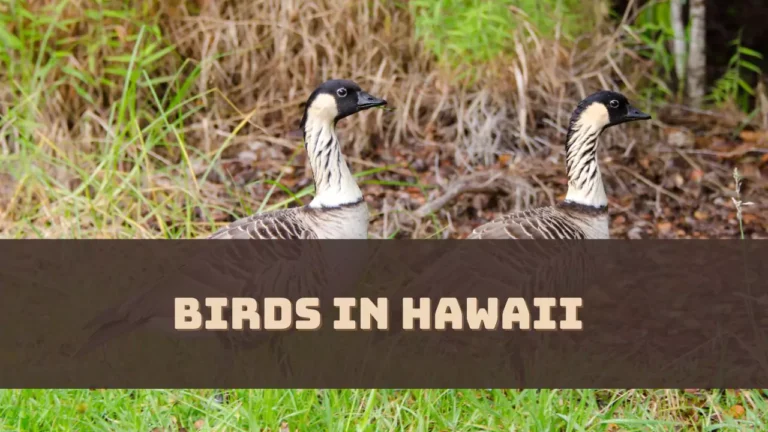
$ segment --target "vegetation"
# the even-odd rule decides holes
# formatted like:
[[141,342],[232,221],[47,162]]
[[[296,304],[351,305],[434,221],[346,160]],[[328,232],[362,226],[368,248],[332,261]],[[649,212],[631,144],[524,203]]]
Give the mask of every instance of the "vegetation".
[[[195,238],[239,216],[307,202],[313,191],[300,141],[292,137],[309,90],[328,77],[353,78],[373,94],[384,96],[395,110],[366,112],[341,124],[345,151],[372,210],[371,238],[457,238],[501,212],[549,203],[565,194],[562,141],[571,109],[580,98],[599,88],[618,88],[654,117],[654,122],[608,132],[602,142],[601,164],[611,200],[612,235],[619,238],[765,238],[768,231],[768,155],[768,98],[760,91],[758,53],[736,42],[727,73],[710,88],[710,105],[694,112],[668,102],[682,102],[670,46],[674,37],[665,2],[653,2],[609,18],[607,1],[537,1],[411,0],[333,1],[95,0],[0,0],[0,235],[5,238]],[[217,430],[277,429],[286,420],[292,430],[663,430],[766,429],[766,398],[760,392],[593,390],[499,391],[460,390],[362,391],[235,391],[229,404],[214,404],[211,391],[168,391],[0,390],[0,430],[149,430],[153,428]],[[445,206],[428,206],[459,183],[468,187]]]
[[[644,109],[656,112],[669,93],[670,74],[669,33],[659,11],[645,20],[649,6],[598,26],[606,8],[604,1],[542,3],[414,1],[405,5],[396,1],[295,3],[265,2],[220,5],[214,2],[86,1],[49,0],[38,2],[7,1],[0,4],[4,49],[0,51],[0,166],[2,174],[0,228],[5,237],[174,238],[202,236],[226,221],[250,212],[306,202],[312,192],[300,143],[288,134],[296,129],[306,91],[328,76],[345,76],[386,97],[395,111],[366,113],[342,125],[347,151],[375,211],[371,236],[429,238],[465,235],[472,227],[505,210],[544,203],[563,194],[562,133],[574,103],[588,92],[601,87],[621,88]],[[685,149],[683,183],[646,164],[648,148],[626,144],[635,141],[665,142],[657,127],[641,126],[611,133],[602,143],[617,164],[603,175],[622,204],[614,234],[626,237],[633,228],[646,235],[711,236],[711,230],[689,223],[669,231],[666,224],[681,225],[673,218],[699,210],[727,229],[724,235],[736,235],[730,210],[712,201],[730,202],[730,173],[739,163],[748,180],[761,165],[731,158],[716,160],[703,195],[700,174],[713,158],[698,160],[701,149]],[[424,216],[417,209],[440,195],[453,179],[501,169],[509,172],[475,197],[461,195],[455,205]],[[743,102],[748,81],[722,78],[713,94],[720,107],[729,98]],[[755,71],[746,60],[754,52],[741,48],[728,78]],[[746,234],[766,232],[761,219],[746,214]],[[763,115],[754,108],[752,118],[736,117],[738,131]],[[655,202],[659,194],[672,200],[664,216]],[[454,78],[468,71],[480,71],[467,81]]]
[[760,77],[762,70],[754,63],[754,59],[762,59],[763,55],[758,52],[741,45],[740,39],[736,39],[731,43],[734,47],[734,53],[728,63],[726,73],[717,80],[708,98],[716,105],[721,106],[730,103],[734,103],[742,110],[746,112],[750,112],[750,97],[754,97],[756,93],[754,87],[745,80],[745,73],[753,73]]
[[[674,50],[670,49],[675,39],[670,2],[664,1],[651,1],[641,8],[629,29],[633,33],[642,41],[646,47],[638,51],[642,56],[649,59],[657,66],[655,74],[648,76],[652,83],[645,88],[646,94],[657,100],[672,97],[682,99],[684,87],[682,83],[685,77],[685,67],[676,67]],[[764,58],[761,53],[742,45],[740,35],[731,42],[733,53],[722,76],[716,79],[709,93],[705,99],[715,106],[720,107],[730,104],[735,105],[744,112],[750,113],[752,103],[750,99],[756,96],[754,83],[762,77],[762,70],[753,60]],[[685,33],[686,42],[690,40],[690,27]],[[672,83],[677,83],[677,91],[672,90]]]
[[436,58],[440,64],[458,73],[458,77],[468,74],[472,76],[483,72],[484,68],[477,65],[490,65],[507,57],[515,57],[515,38],[521,38],[526,32],[534,31],[539,35],[554,35],[555,39],[571,39],[602,22],[608,3],[602,0],[591,0],[586,2],[570,0],[537,1],[533,0],[514,1],[508,0],[494,1],[470,0],[414,0],[407,3],[414,17],[415,35]]
[[166,431],[241,431],[278,430],[282,432],[303,430],[342,431],[406,430],[413,431],[449,430],[454,431],[586,431],[765,430],[768,412],[766,401],[759,391],[659,391],[528,390],[524,391],[490,390],[456,390],[283,390],[233,391],[227,404],[215,403],[211,390],[169,390],[99,391],[77,390],[15,390],[0,392],[0,429],[20,431],[101,431],[105,430]]

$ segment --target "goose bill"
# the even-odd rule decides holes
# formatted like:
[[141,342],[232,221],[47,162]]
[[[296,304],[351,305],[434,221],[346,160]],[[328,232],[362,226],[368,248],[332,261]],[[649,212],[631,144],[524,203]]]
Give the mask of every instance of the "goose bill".
[[650,115],[645,113],[634,107],[630,106],[628,109],[628,113],[625,116],[625,121],[644,120],[652,119]]
[[387,101],[373,96],[365,92],[360,91],[362,92],[358,92],[358,96],[357,107],[361,110],[379,106],[387,105]]

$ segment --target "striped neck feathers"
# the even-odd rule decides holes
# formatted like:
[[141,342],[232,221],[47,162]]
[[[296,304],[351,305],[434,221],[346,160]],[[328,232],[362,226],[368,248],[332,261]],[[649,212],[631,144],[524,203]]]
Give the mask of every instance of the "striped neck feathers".
[[607,109],[601,103],[593,103],[585,107],[578,107],[572,117],[566,141],[566,171],[568,179],[568,189],[565,202],[598,208],[607,207],[607,199],[596,156],[598,138],[604,129],[609,123],[609,115]]
[[340,143],[336,134],[334,119],[324,116],[314,116],[310,113],[303,124],[305,144],[314,178],[316,194],[309,206],[315,208],[334,208],[357,203],[362,201],[362,193],[348,167],[341,153]]

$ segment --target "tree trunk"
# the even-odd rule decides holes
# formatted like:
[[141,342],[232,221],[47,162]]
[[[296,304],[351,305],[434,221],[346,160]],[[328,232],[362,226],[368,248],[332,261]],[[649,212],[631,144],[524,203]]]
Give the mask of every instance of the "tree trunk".
[[690,0],[690,7],[689,20],[691,27],[690,41],[688,61],[687,84],[688,96],[693,107],[699,107],[705,94],[706,64],[706,26],[705,22],[706,10],[705,0]]
[[683,0],[671,0],[670,6],[671,12],[671,21],[674,37],[673,52],[675,64],[675,71],[678,82],[678,88],[682,95],[682,89],[684,89],[685,81],[686,44],[685,37],[685,28],[683,18]]

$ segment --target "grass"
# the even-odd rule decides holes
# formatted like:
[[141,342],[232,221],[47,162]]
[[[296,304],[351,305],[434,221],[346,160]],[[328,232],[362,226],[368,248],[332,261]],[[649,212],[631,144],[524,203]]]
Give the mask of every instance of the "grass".
[[519,0],[515,1],[505,0],[492,1],[474,0],[412,0],[407,3],[414,16],[415,34],[436,57],[441,64],[463,75],[482,73],[484,68],[477,68],[478,64],[487,65],[505,57],[515,57],[515,38],[524,35],[517,31],[526,27],[536,29],[539,34],[571,39],[602,22],[604,10],[608,10],[607,3],[602,0],[579,1],[567,0]]
[[[302,159],[302,142],[275,137],[296,126],[307,84],[300,84],[301,96],[281,103],[277,114],[288,121],[264,121],[271,115],[261,99],[253,109],[244,110],[233,88],[225,94],[217,87],[200,89],[200,84],[218,64],[243,55],[244,39],[200,59],[181,55],[185,42],[172,40],[188,35],[159,24],[158,15],[145,1],[134,2],[137,8],[125,3],[99,0],[84,3],[82,9],[65,0],[32,4],[12,1],[0,4],[0,20],[5,26],[0,37],[8,46],[0,53],[0,171],[8,181],[0,198],[0,230],[6,238],[194,238],[210,233],[221,223],[246,214],[308,203],[314,187],[297,185],[297,179],[307,178]],[[351,164],[362,184],[427,188],[415,181],[389,180],[385,175],[390,166]],[[258,166],[238,159],[255,140],[261,145],[253,150]],[[285,92],[277,90],[271,98],[283,98]],[[354,130],[358,121],[347,121]],[[341,15],[355,13],[341,8]]]
[[[493,163],[496,154],[516,149],[516,131],[501,125],[517,114],[491,89],[452,88],[453,98],[423,79],[434,71],[432,56],[414,43],[413,18],[406,9],[379,0],[362,9],[351,3],[325,2],[318,6],[327,12],[302,21],[298,30],[282,37],[283,28],[293,26],[293,11],[275,11],[267,1],[237,11],[197,11],[141,1],[90,0],[79,4],[65,0],[37,2],[0,2],[0,20],[6,49],[0,50],[0,172],[7,174],[0,196],[0,230],[6,238],[190,238],[208,234],[224,221],[258,210],[271,210],[309,200],[312,190],[299,181],[308,177],[300,158],[294,161],[300,142],[281,137],[296,127],[307,90],[330,75],[354,78],[372,93],[386,97],[397,110],[364,113],[344,122],[342,133],[347,153],[359,159],[363,152],[375,151],[370,136],[392,148],[419,138],[426,125],[439,127],[439,140],[454,143],[457,164]],[[391,178],[384,162],[372,166],[353,162],[352,171],[361,173],[362,186],[416,187],[425,198],[426,186],[413,179]],[[429,220],[407,230],[420,237],[446,235],[448,223],[431,214]],[[346,40],[342,57],[324,49],[338,45],[337,40]],[[380,234],[387,239],[401,232],[398,224]],[[275,23],[258,18],[288,12]],[[549,54],[532,52],[528,65]],[[238,159],[245,152],[253,153],[255,162]],[[349,21],[368,23],[350,32]],[[407,207],[397,203],[392,211],[401,214]],[[221,23],[224,18],[238,23],[230,28]],[[284,42],[284,50],[268,48]]]
[[278,430],[284,421],[291,431],[485,431],[657,431],[682,430],[713,431],[766,430],[768,417],[768,406],[758,391],[696,392],[622,390],[617,391],[569,390],[454,390],[234,390],[224,404],[215,403],[212,390],[139,390],[121,391],[99,390],[0,390],[0,431],[92,431],[115,430],[155,431],[166,430],[239,431]]

